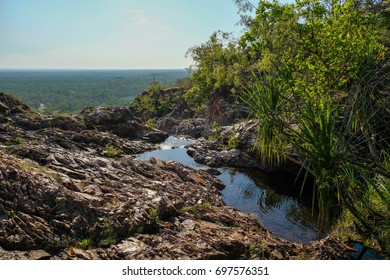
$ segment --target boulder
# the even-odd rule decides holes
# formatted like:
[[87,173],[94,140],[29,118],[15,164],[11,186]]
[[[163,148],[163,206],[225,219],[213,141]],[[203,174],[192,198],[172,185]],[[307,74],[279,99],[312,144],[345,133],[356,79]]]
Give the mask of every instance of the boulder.
[[201,137],[204,133],[205,129],[207,125],[206,120],[202,118],[180,119],[169,117],[165,117],[161,118],[158,118],[155,120],[157,128],[161,130],[166,132],[171,135],[175,135],[188,136],[195,139]]
[[220,144],[220,142],[203,139],[199,139],[193,144],[188,146],[187,154],[194,158],[194,160],[202,164],[212,167],[222,167],[226,166],[230,167],[247,168],[257,168],[264,169],[265,167],[257,160],[252,157],[244,151],[238,149],[228,148]]
[[110,132],[121,137],[132,139],[142,139],[153,143],[157,143],[162,141],[169,137],[167,133],[149,128],[126,107],[118,106],[112,107],[101,107],[93,108],[89,107],[82,110],[81,115],[83,117],[85,124],[88,129],[96,129],[99,131]]

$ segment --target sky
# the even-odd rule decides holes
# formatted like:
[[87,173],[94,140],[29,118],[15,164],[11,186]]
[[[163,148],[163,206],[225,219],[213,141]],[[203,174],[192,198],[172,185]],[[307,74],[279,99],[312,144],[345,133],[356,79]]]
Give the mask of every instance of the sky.
[[232,0],[0,0],[0,68],[8,68],[22,69],[27,68],[50,69],[181,69],[189,67],[192,63],[191,59],[184,56],[188,48],[206,42],[213,32],[219,30],[238,33],[243,28],[236,25],[239,20],[237,9]]

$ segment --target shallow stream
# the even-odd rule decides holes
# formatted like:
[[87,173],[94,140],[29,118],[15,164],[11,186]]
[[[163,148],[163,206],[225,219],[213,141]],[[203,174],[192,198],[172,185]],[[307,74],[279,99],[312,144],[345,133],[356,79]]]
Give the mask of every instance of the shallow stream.
[[[312,212],[311,206],[298,198],[297,196],[286,195],[293,186],[293,180],[285,178],[273,178],[268,174],[259,171],[238,169],[224,167],[217,169],[222,173],[217,176],[227,187],[222,191],[221,197],[227,205],[251,214],[255,216],[265,228],[275,236],[291,241],[306,244],[311,241],[319,239],[325,235],[317,226],[317,214]],[[176,161],[188,166],[197,168],[205,166],[194,161],[187,153],[186,145],[192,144],[191,140],[177,138],[170,136],[165,142],[160,145],[160,149],[141,154],[137,159],[144,160],[148,160],[152,157],[167,161]]]

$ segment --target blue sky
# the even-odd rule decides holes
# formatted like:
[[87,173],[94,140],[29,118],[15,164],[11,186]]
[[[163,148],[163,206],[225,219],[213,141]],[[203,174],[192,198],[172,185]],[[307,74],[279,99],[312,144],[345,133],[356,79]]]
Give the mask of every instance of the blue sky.
[[239,20],[233,0],[0,0],[0,68],[21,68],[120,69],[143,69],[186,68],[192,61],[184,56],[188,48],[205,42],[214,30],[237,31],[242,28],[235,25]]

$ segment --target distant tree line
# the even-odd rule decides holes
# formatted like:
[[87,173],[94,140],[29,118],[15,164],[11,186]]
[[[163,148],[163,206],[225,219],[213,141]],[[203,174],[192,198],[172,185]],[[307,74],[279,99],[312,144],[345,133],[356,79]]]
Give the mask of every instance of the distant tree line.
[[104,106],[121,105],[128,106],[134,99],[138,95],[145,90],[154,82],[158,82],[162,85],[172,86],[176,84],[176,80],[188,77],[188,71],[184,70],[111,70],[77,71],[79,70],[65,71],[48,70],[42,71],[12,71],[0,70],[0,90],[4,92],[9,92],[21,99],[27,104],[35,110],[40,110],[44,113],[50,114],[55,113],[75,113],[88,106]]

